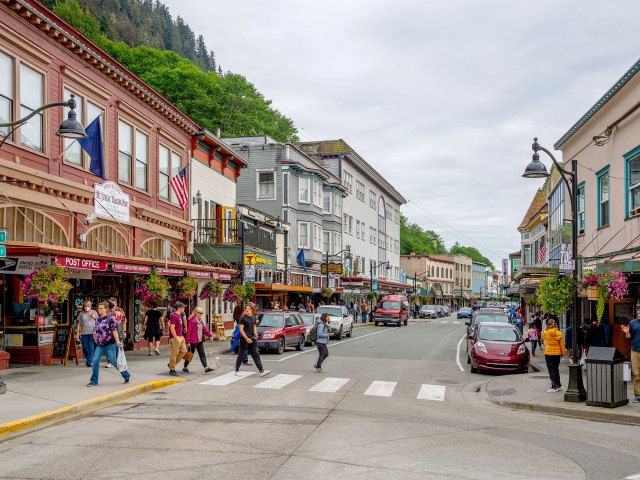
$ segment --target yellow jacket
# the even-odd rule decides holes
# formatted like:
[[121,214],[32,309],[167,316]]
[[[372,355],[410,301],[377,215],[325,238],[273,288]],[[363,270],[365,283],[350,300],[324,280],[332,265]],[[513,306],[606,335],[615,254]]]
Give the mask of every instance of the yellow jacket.
[[544,355],[559,355],[564,356],[565,352],[563,334],[555,327],[549,328],[541,334],[541,340],[545,342]]

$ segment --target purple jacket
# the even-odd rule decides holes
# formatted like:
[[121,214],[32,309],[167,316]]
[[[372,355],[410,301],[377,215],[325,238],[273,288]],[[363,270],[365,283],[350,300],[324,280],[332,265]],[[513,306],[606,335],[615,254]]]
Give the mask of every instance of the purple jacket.
[[[188,320],[187,333],[185,337],[186,344],[195,344],[199,343],[198,336],[198,329],[197,322],[198,324],[197,318],[193,317]],[[206,326],[203,321],[202,325],[203,329],[203,336],[208,336],[206,337],[212,338],[213,336]]]

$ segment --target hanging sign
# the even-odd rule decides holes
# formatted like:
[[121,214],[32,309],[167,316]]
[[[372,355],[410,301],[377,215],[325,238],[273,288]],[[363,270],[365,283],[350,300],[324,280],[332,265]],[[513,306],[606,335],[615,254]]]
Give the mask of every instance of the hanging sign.
[[156,268],[156,273],[160,275],[169,276],[183,276],[184,272],[184,270],[171,268]]
[[113,263],[112,268],[114,272],[124,273],[141,274],[148,274],[151,272],[151,268],[145,265],[141,265],[118,263]]
[[217,273],[213,273],[213,278],[219,280],[227,281],[231,280],[232,276],[231,274]]
[[208,279],[211,277],[210,272],[193,270],[187,270],[187,276],[190,276],[196,278],[204,279]]
[[90,270],[105,271],[108,265],[106,261],[102,260],[98,260],[63,256],[56,256],[55,261],[58,265],[69,268]]
[[100,217],[126,223],[130,223],[130,196],[126,193],[113,181],[108,181],[101,184],[95,184],[94,189],[94,208],[95,214]]
[[560,270],[572,270],[575,268],[574,263],[572,256],[572,245],[568,244],[561,244],[559,267]]

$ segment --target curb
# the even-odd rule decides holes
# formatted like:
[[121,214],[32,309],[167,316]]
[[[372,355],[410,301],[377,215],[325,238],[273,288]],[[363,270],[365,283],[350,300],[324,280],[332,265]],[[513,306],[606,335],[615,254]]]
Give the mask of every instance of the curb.
[[104,407],[108,404],[113,403],[127,399],[137,395],[164,388],[186,381],[183,377],[178,379],[173,379],[153,381],[130,387],[114,392],[96,397],[74,404],[44,413],[38,414],[2,424],[0,424],[0,437],[1,437],[47,422],[55,421],[80,414],[83,414]]

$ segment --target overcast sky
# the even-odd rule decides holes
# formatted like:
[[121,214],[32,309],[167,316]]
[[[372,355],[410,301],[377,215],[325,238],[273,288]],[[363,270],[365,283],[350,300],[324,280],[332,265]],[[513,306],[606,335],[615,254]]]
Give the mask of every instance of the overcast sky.
[[275,0],[164,0],[173,15],[183,17],[198,36],[201,32],[223,69],[245,75],[272,104],[296,123],[301,140],[344,139],[409,200],[401,210],[411,221],[440,234],[449,248],[455,241],[477,248],[500,268],[500,260],[519,248],[518,227],[541,181],[520,177],[531,156],[532,137],[538,136],[542,145],[550,148],[640,56],[637,20],[640,9],[638,1],[544,0],[531,1],[495,0],[331,0],[313,1]]

